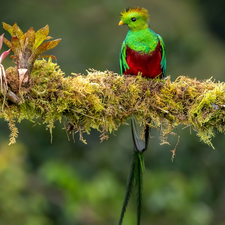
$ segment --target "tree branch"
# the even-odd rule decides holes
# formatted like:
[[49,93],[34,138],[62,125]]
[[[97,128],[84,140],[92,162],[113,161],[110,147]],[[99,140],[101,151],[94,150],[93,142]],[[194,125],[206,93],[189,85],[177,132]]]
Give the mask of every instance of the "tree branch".
[[[191,126],[197,133],[201,140],[210,145],[211,145],[211,139],[214,135],[214,128],[223,133],[225,129],[224,115],[225,113],[225,87],[224,83],[214,83],[211,79],[204,81],[200,81],[183,76],[179,76],[173,83],[168,76],[166,80],[148,80],[140,76],[122,76],[109,71],[102,72],[93,70],[89,71],[87,75],[74,74],[71,76],[66,77],[57,64],[53,63],[50,59],[48,61],[44,60],[36,60],[30,76],[29,85],[25,84],[21,87],[20,93],[18,93],[19,79],[15,68],[11,67],[6,70],[6,75],[9,87],[17,95],[15,102],[9,96],[9,91],[6,100],[4,110],[0,115],[12,124],[15,119],[19,121],[26,119],[34,122],[37,118],[41,118],[43,123],[52,131],[55,121],[61,121],[64,116],[73,126],[75,132],[80,132],[81,139],[83,142],[82,133],[85,132],[89,134],[91,129],[96,129],[101,133],[100,137],[101,141],[108,138],[108,134],[118,129],[121,124],[125,124],[132,114],[137,117],[138,121],[143,124],[160,129],[161,134],[164,138],[176,127],[180,124],[187,126]],[[1,104],[5,96],[1,96]]]

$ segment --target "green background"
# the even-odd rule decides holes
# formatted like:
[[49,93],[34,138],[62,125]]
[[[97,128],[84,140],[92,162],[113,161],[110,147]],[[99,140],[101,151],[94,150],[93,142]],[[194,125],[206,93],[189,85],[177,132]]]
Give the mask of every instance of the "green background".
[[[10,132],[5,121],[1,120],[0,139],[0,225],[90,225],[117,224],[124,196],[127,176],[132,156],[132,144],[130,126],[125,124],[117,131],[110,135],[110,139],[100,144],[99,133],[93,130],[89,136],[85,135],[87,146],[79,140],[79,135],[75,134],[75,144],[71,136],[69,142],[65,131],[66,121],[57,124],[53,132],[53,141],[51,145],[49,132],[44,125],[37,125],[24,121],[18,125],[19,131],[19,137],[15,145],[8,146]],[[50,29],[50,37],[63,39],[58,46],[49,52],[57,57],[57,62],[68,76],[73,72],[86,74],[86,69],[109,70],[119,73],[119,51],[127,30],[126,26],[118,27],[119,13],[125,8],[131,6],[139,6],[147,8],[150,14],[150,25],[152,29],[163,37],[167,50],[168,73],[173,81],[180,75],[184,75],[201,80],[213,77],[216,81],[224,81],[225,67],[225,2],[221,0],[185,0],[181,1],[175,0],[73,0],[12,0],[1,1],[0,11],[1,21],[13,25],[16,21],[21,28],[25,32],[31,27],[37,30],[49,23]],[[171,162],[171,151],[177,143],[177,135],[168,137],[170,145],[160,145],[159,130],[152,130],[150,147],[145,154],[146,170],[144,177],[144,188],[142,224],[169,225],[225,225],[225,166],[224,135],[215,131],[216,137],[212,140],[215,150],[199,141],[195,131],[180,126],[175,132],[180,136],[180,142],[177,148],[175,160]],[[135,224],[135,195],[133,195],[125,216],[124,224]],[[6,68],[12,64],[8,56],[3,63]],[[5,32],[1,26],[0,33]],[[9,34],[4,35],[9,38]]]

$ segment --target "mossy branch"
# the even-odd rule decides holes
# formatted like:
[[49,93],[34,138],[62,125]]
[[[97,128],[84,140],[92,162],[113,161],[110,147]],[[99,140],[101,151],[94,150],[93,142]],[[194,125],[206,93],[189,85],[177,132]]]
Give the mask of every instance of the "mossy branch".
[[[3,42],[12,50],[15,67],[11,67],[5,70],[2,64],[2,60],[9,54],[10,50],[2,53],[0,57],[0,102],[2,110],[0,116],[9,122],[9,127],[11,131],[10,140],[10,144],[15,143],[15,139],[18,135],[18,131],[14,124],[16,120],[19,122],[25,119],[35,122],[37,118],[41,118],[41,121],[49,128],[51,133],[57,120],[61,121],[64,116],[69,122],[67,129],[70,131],[80,132],[80,139],[85,142],[82,135],[84,131],[89,134],[91,129],[96,129],[101,133],[100,137],[101,141],[108,138],[108,134],[118,129],[121,124],[125,124],[132,114],[134,115],[140,123],[160,129],[162,143],[166,143],[166,137],[174,128],[180,124],[185,126],[189,126],[196,131],[201,140],[212,146],[211,139],[214,135],[215,127],[220,132],[224,132],[225,128],[224,116],[225,112],[225,106],[224,83],[214,83],[211,79],[204,81],[200,81],[182,76],[178,77],[175,82],[171,82],[170,78],[163,80],[148,80],[140,76],[122,76],[109,71],[99,72],[101,71],[90,70],[87,75],[74,74],[66,77],[57,64],[53,63],[51,59],[56,57],[50,55],[49,61],[43,60],[37,60],[43,52],[53,48],[59,43],[60,39],[44,42],[52,38],[48,36],[49,30],[48,24],[36,32],[31,28],[24,34],[16,23],[13,26],[3,23],[3,28],[11,34],[11,42],[1,35],[0,38],[0,50]],[[172,152],[175,154],[175,148]]]
[[[19,104],[13,103],[11,98],[7,97],[5,102],[4,111],[0,112],[0,116],[10,122],[10,128],[13,127],[12,123],[16,120],[20,122],[24,119],[34,122],[37,118],[41,118],[42,122],[52,131],[55,121],[61,121],[65,116],[71,124],[74,131],[79,131],[81,139],[83,142],[82,133],[85,132],[89,134],[91,129],[96,129],[101,133],[100,138],[102,140],[108,138],[108,134],[118,129],[121,124],[125,124],[131,115],[135,115],[140,123],[159,129],[163,138],[167,136],[174,128],[180,124],[193,128],[202,141],[211,145],[211,139],[214,135],[215,127],[220,132],[224,132],[225,128],[225,83],[214,83],[211,79],[201,82],[195,79],[191,79],[184,76],[180,76],[173,82],[168,78],[164,80],[152,80],[146,79],[140,76],[122,76],[109,71],[102,72],[93,70],[89,70],[87,75],[74,74],[66,77],[57,64],[52,62],[51,58],[48,61],[44,60],[36,60],[30,76],[29,85],[22,86],[19,94],[18,89],[19,82],[16,68],[11,67],[6,69],[6,73],[9,89],[17,94],[18,99],[20,99]],[[4,96],[2,94],[0,100],[3,105]],[[12,134],[18,134],[13,131]],[[10,140],[14,140],[12,136]]]

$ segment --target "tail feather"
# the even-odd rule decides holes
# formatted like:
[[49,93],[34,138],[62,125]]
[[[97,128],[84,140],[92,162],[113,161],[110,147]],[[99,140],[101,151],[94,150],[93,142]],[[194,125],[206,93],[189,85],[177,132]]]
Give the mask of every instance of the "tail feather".
[[143,153],[139,152],[136,151],[135,154],[136,154],[135,161],[135,179],[136,191],[137,209],[137,225],[140,225],[141,219],[142,204],[143,188],[143,182],[144,164]]
[[119,225],[121,225],[123,221],[124,215],[126,211],[127,206],[130,198],[133,187],[135,176],[135,166],[136,168],[135,164],[136,160],[135,159],[135,151],[134,153],[131,166],[127,182],[127,186],[125,195],[123,204],[120,217],[119,221]]
[[[150,133],[150,128],[147,124],[145,128],[142,126],[144,125],[140,125],[135,117],[132,117],[131,120],[131,126],[132,134],[133,144],[136,151],[140,152],[144,152],[148,148]],[[144,130],[144,139],[141,137],[143,136],[142,134],[143,128]]]
[[[119,225],[122,225],[123,220],[131,194],[134,184],[135,183],[136,192],[137,210],[137,225],[140,225],[141,217],[142,203],[143,181],[143,174],[145,169],[143,153],[148,148],[150,133],[150,127],[147,125],[146,127],[140,126],[136,118],[132,116],[131,123],[132,136],[133,140],[134,148],[133,158],[131,166],[127,183],[127,187],[124,199],[120,217],[119,221]],[[144,128],[144,137],[142,140],[142,136],[143,128]]]
[[144,162],[143,153],[138,151],[134,151],[133,156],[133,158],[129,175],[127,183],[127,187],[121,212],[120,218],[119,221],[119,225],[122,225],[123,220],[126,210],[128,203],[130,199],[131,193],[135,182],[136,191],[137,211],[137,225],[140,225],[141,217],[142,204],[143,186],[143,175],[145,168]]

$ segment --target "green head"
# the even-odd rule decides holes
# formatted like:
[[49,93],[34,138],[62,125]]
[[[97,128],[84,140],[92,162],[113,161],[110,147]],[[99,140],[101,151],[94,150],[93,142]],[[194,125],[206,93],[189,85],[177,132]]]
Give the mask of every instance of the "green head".
[[148,11],[144,8],[134,7],[136,8],[131,8],[127,9],[122,12],[121,13],[121,20],[119,23],[119,25],[122,25],[127,24],[131,31],[136,31],[148,28],[149,26],[148,22],[149,20],[149,16]]

